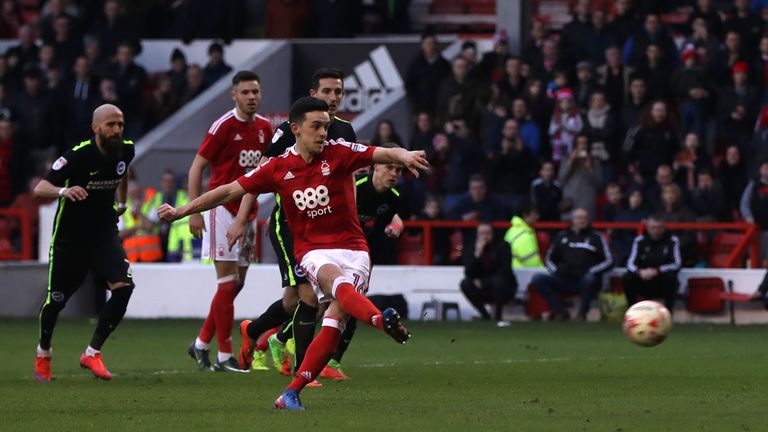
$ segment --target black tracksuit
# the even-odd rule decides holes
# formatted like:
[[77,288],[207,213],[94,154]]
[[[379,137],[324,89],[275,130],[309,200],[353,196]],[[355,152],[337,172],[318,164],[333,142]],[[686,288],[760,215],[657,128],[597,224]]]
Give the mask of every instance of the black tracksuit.
[[[629,306],[636,303],[640,297],[649,298],[663,298],[667,308],[672,312],[679,284],[677,276],[682,262],[680,248],[680,242],[677,236],[673,235],[666,231],[659,240],[654,240],[646,233],[635,238],[627,264],[627,272],[623,277],[623,286]],[[643,280],[640,276],[640,269],[655,268],[659,273],[654,277],[648,280]]]

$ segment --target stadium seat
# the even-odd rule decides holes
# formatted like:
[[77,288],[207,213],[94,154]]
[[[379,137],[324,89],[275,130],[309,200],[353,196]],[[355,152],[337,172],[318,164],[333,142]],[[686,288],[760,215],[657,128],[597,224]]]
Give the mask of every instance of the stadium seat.
[[536,291],[532,284],[529,284],[527,288],[527,292],[526,315],[532,319],[541,319],[542,315],[550,312],[548,305],[544,298]]
[[616,294],[620,294],[624,293],[622,282],[622,278],[618,276],[612,276],[609,280],[609,287],[611,292]]
[[690,278],[688,281],[688,311],[692,313],[719,313],[723,311],[725,306],[725,302],[729,303],[730,323],[735,325],[735,317],[734,302],[749,302],[753,299],[751,295],[740,293],[734,293],[731,280],[728,283],[728,289],[721,278],[713,277],[708,278]]
[[707,257],[707,263],[709,267],[716,268],[727,268],[727,261],[732,251],[742,238],[744,234],[735,233],[721,232],[716,234],[708,248]]
[[400,238],[398,242],[398,264],[403,265],[421,265],[425,264],[424,246],[422,233],[414,234],[410,234],[406,232]]

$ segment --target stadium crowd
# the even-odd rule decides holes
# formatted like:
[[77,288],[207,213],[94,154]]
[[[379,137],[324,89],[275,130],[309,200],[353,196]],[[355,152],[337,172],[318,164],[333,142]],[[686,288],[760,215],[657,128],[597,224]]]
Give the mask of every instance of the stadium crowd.
[[[591,221],[641,221],[656,212],[667,221],[768,221],[768,166],[758,175],[768,147],[768,110],[762,109],[768,77],[768,36],[764,36],[763,2],[697,0],[670,2],[594,2],[581,0],[574,3],[572,20],[558,32],[551,31],[545,19],[533,19],[520,55],[511,55],[505,30],[495,34],[492,51],[479,55],[474,41],[466,40],[457,58],[442,58],[434,34],[423,33],[420,50],[407,67],[405,82],[415,126],[409,141],[403,143],[391,122],[382,120],[370,143],[391,143],[426,151],[433,169],[418,179],[406,177],[401,184],[405,200],[401,215],[410,219],[509,220],[527,201],[532,201],[542,221],[569,220],[574,209],[585,208]],[[89,133],[87,117],[96,105],[115,102],[126,113],[126,138],[136,138],[171,114],[229,70],[223,58],[223,44],[211,44],[208,65],[188,65],[181,49],[171,53],[169,71],[151,76],[132,60],[141,48],[139,37],[171,37],[183,40],[214,36],[228,40],[243,33],[241,2],[230,1],[200,27],[201,1],[147,3],[144,7],[112,0],[85,6],[76,1],[50,0],[42,5],[35,1],[1,3],[0,33],[19,41],[0,58],[0,206],[37,206],[29,188],[54,156]],[[632,237],[613,236],[611,248],[619,265],[629,256]],[[682,235],[685,265],[696,264],[695,239]],[[446,238],[439,236],[435,263],[460,263],[447,252]],[[669,10],[684,11],[687,19],[670,25],[661,20]],[[317,22],[312,34],[329,36]],[[407,16],[399,21],[391,26],[407,26]],[[149,203],[154,188],[143,199]]]

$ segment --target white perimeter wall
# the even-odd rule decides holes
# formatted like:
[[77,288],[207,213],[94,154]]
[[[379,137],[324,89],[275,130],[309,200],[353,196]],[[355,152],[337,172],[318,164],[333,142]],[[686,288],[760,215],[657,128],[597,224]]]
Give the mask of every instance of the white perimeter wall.
[[[182,317],[206,317],[216,286],[215,274],[213,266],[196,264],[136,264],[131,267],[137,287],[129,305],[126,316],[136,318]],[[476,314],[460,292],[458,285],[463,275],[463,267],[376,266],[373,272],[369,294],[403,294],[409,304],[409,319],[420,319],[422,304],[436,298],[442,301],[459,303],[463,320]],[[269,304],[281,297],[282,293],[279,271],[276,265],[260,264],[250,266],[245,287],[236,300],[235,311],[236,318],[254,318],[261,314]],[[752,294],[762,279],[766,270],[692,269],[686,269],[681,272],[681,291],[685,291],[685,280],[690,277],[715,276],[734,281],[734,291]],[[759,305],[747,306],[750,322],[768,322],[768,313],[759,312]],[[515,272],[520,286],[526,287],[537,269],[520,269]],[[680,318],[694,321],[702,319],[679,314]],[[683,302],[679,302],[678,310],[685,308]],[[517,307],[513,313],[520,314],[521,308]],[[747,322],[742,318],[736,317],[738,322]],[[621,269],[615,269],[614,273],[621,274]],[[727,319],[726,314],[715,318]],[[526,290],[520,288],[519,295]],[[739,304],[740,311],[746,309]]]

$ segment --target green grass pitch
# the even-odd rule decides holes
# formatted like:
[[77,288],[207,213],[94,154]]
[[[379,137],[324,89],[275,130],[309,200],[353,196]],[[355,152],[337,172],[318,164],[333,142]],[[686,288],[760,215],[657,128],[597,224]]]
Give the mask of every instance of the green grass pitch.
[[352,379],[344,383],[326,382],[323,388],[307,388],[303,393],[304,413],[278,412],[271,405],[288,380],[272,371],[246,374],[200,373],[185,352],[201,321],[179,320],[126,320],[104,348],[105,361],[115,376],[111,382],[98,381],[78,366],[78,359],[94,327],[84,320],[61,320],[54,337],[53,383],[35,383],[32,377],[37,323],[33,320],[0,320],[0,430],[111,431],[161,430],[167,432],[228,430],[275,431],[547,431],[768,431],[768,346],[765,326],[677,325],[667,341],[654,349],[629,345],[616,323],[513,323],[512,328],[499,328],[487,323],[410,323],[413,339],[403,347],[368,328],[360,328],[343,364]]

